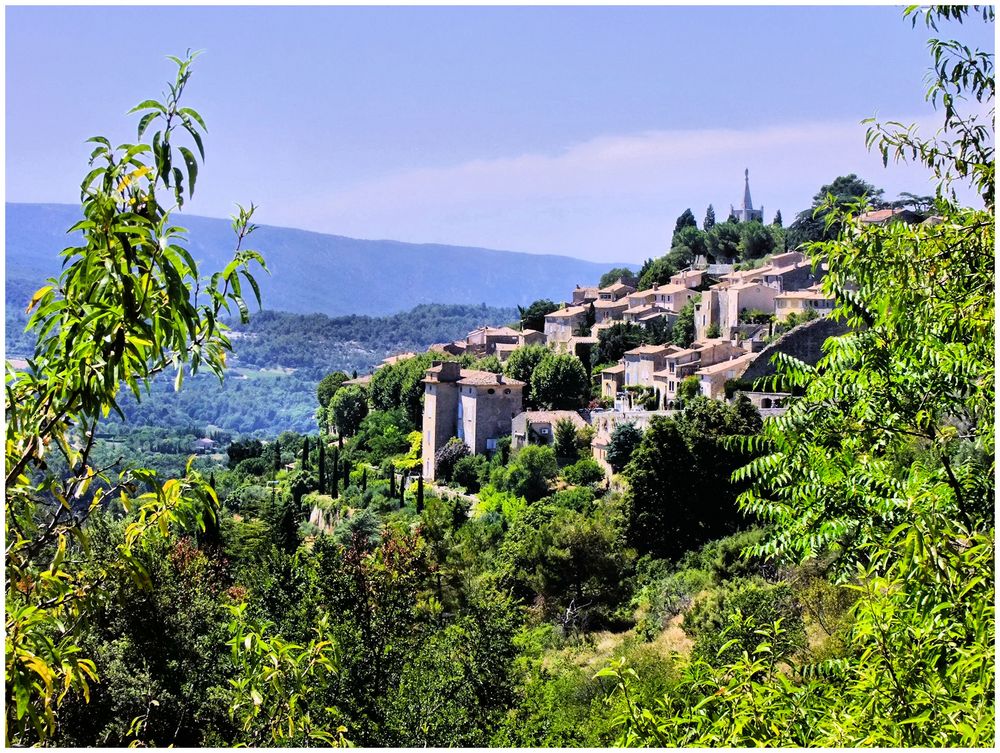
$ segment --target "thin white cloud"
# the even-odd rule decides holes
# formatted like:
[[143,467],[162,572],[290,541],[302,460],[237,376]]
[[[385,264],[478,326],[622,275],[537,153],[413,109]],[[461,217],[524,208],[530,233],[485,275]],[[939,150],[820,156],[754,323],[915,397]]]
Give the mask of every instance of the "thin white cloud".
[[700,220],[710,202],[721,220],[742,197],[744,168],[749,168],[754,203],[764,205],[767,219],[779,208],[788,223],[796,212],[806,207],[818,188],[838,175],[856,172],[894,195],[902,190],[930,192],[926,171],[914,166],[893,166],[883,171],[880,158],[864,149],[864,127],[855,122],[784,125],[752,130],[663,131],[604,136],[570,146],[557,154],[528,154],[399,172],[285,206],[270,205],[269,220],[344,235],[475,245],[539,252],[565,253],[598,260],[634,260],[661,253],[677,215],[690,206]]

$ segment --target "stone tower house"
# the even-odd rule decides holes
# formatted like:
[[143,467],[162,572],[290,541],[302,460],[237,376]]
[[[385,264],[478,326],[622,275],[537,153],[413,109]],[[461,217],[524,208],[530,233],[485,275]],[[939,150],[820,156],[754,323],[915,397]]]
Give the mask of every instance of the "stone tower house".
[[464,441],[474,455],[494,451],[498,438],[511,434],[511,419],[522,411],[524,383],[490,372],[462,369],[458,362],[436,362],[426,372],[423,382],[425,386],[422,438],[422,471],[425,479],[432,480],[436,477],[435,453],[454,436]]

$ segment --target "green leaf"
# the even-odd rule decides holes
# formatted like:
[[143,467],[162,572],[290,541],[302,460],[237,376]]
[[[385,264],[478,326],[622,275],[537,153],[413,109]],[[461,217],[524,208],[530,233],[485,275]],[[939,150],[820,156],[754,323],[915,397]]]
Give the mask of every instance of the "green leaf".
[[204,131],[208,130],[200,114],[192,108],[185,107],[180,109],[177,111],[190,117],[198,123]]
[[187,148],[182,146],[178,148],[182,155],[187,168],[189,187],[188,194],[193,196],[198,170],[197,163],[191,151]]
[[141,110],[150,109],[166,114],[166,109],[162,104],[155,100],[151,99],[148,99],[141,102],[126,113],[127,114],[131,114]]

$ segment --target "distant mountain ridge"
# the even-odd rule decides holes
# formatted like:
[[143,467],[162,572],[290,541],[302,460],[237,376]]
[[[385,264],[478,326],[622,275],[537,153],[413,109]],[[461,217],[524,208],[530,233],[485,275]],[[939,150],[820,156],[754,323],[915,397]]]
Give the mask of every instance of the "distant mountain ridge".
[[[423,303],[486,304],[494,306],[526,305],[539,298],[567,299],[575,284],[593,284],[615,264],[594,263],[565,256],[535,254],[438,244],[418,244],[387,240],[363,240],[290,228],[261,225],[247,245],[263,252],[272,275],[259,274],[264,308],[296,313],[355,314],[381,315],[402,311]],[[59,251],[75,242],[64,232],[81,217],[76,205],[8,203],[6,207],[6,274],[9,304],[22,305],[23,290],[32,291],[60,270]],[[174,215],[174,223],[188,229],[189,249],[203,271],[220,270],[231,256],[234,238],[229,221],[180,213]]]

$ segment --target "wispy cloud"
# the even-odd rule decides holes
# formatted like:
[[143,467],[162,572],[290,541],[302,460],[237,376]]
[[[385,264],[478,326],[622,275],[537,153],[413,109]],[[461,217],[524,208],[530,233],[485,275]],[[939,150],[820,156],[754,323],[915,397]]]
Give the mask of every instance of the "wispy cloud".
[[764,204],[767,220],[779,208],[787,221],[807,205],[818,188],[838,175],[855,172],[885,188],[890,196],[902,190],[928,191],[927,172],[913,166],[882,167],[880,158],[864,149],[864,128],[856,122],[784,124],[757,130],[660,131],[598,137],[552,154],[528,154],[403,171],[283,207],[272,205],[270,215],[280,222],[348,235],[488,246],[538,252],[565,253],[598,260],[637,260],[663,252],[677,215],[690,206],[700,219],[710,202],[722,218],[742,196],[744,168],[749,168],[754,204]]

